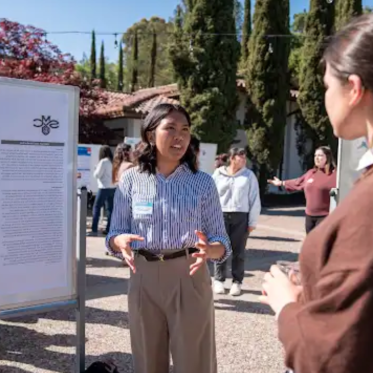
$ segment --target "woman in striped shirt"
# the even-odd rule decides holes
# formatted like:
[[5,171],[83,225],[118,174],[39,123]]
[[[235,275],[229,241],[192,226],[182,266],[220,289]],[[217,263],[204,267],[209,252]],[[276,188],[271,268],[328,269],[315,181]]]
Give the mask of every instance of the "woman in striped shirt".
[[143,147],[137,160],[138,166],[125,172],[119,183],[115,198],[111,229],[107,239],[107,247],[113,254],[121,255],[131,268],[131,273],[128,300],[131,341],[135,373],[163,373],[169,371],[169,356],[171,352],[176,371],[180,373],[216,373],[217,369],[214,326],[214,308],[210,277],[206,263],[207,258],[220,263],[231,254],[229,239],[226,233],[217,190],[211,176],[197,170],[195,154],[190,144],[191,120],[186,110],[177,105],[161,104],[152,110],[144,122],[141,132]]

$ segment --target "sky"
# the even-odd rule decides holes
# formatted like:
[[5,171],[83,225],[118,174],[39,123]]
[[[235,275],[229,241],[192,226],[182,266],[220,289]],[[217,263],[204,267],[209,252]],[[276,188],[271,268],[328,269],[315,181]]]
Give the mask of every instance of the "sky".
[[[109,0],[105,2],[101,0],[66,0],[62,1],[54,0],[1,0],[1,7],[0,18],[4,18],[24,24],[32,25],[48,32],[69,31],[82,31],[88,34],[49,34],[48,39],[59,47],[63,53],[71,53],[77,61],[82,59],[84,53],[89,56],[91,40],[90,33],[94,28],[97,34],[96,38],[98,45],[103,40],[105,44],[105,55],[111,61],[116,62],[118,55],[118,51],[115,47],[115,37],[111,35],[101,35],[99,33],[122,34],[134,23],[144,18],[155,16],[167,19],[172,16],[180,0]],[[308,7],[309,0],[291,0],[291,14],[301,12]],[[364,5],[373,6],[373,0],[363,0]]]

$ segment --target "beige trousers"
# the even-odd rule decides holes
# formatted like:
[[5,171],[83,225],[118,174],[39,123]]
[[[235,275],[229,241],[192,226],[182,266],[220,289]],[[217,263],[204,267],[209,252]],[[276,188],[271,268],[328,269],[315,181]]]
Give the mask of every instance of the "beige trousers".
[[215,335],[214,304],[210,276],[206,264],[192,277],[189,273],[189,266],[195,259],[183,257],[166,261],[148,262],[141,256],[135,256],[136,273],[131,273],[128,298],[130,334],[135,373],[168,373],[171,352],[175,373],[217,373]]

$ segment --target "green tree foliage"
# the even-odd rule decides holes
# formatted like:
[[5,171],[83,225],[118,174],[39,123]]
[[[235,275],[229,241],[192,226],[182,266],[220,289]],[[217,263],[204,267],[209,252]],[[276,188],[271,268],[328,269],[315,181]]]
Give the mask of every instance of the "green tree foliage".
[[94,30],[92,31],[91,48],[90,65],[91,73],[90,75],[91,79],[96,79],[96,60],[97,62],[96,55],[96,39],[95,32]]
[[100,60],[99,69],[100,73],[99,77],[100,81],[100,87],[104,89],[105,89],[107,85],[106,82],[106,74],[105,70],[106,66],[105,56],[104,47],[104,43],[103,41],[101,45],[100,56]]
[[131,62],[132,66],[131,75],[131,92],[133,92],[136,90],[138,82],[138,34],[137,30],[134,31],[132,42],[132,57]]
[[217,143],[219,152],[227,149],[235,138],[237,129],[236,110],[238,102],[236,90],[236,80],[237,64],[239,56],[239,42],[234,35],[236,30],[234,15],[234,0],[187,0],[185,15],[179,10],[175,22],[174,40],[170,50],[171,59],[173,63],[176,77],[181,91],[181,101],[191,114],[194,134],[204,142]]
[[244,67],[246,65],[248,57],[248,45],[250,36],[252,31],[251,20],[251,0],[245,0],[244,11],[244,18],[242,30],[241,49],[241,63]]
[[[106,61],[105,65],[106,87],[107,90],[113,91],[117,90],[117,64]],[[90,61],[86,55],[84,54],[82,59],[79,63],[75,65],[75,70],[80,73],[81,77],[85,80],[89,80],[91,76]]]
[[124,59],[126,67],[125,72],[125,81],[131,82],[131,73],[133,70],[133,62],[132,58],[133,54],[133,36],[137,30],[138,40],[138,59],[137,63],[138,79],[138,88],[146,88],[149,84],[149,58],[151,54],[154,38],[154,31],[157,37],[157,50],[156,54],[157,58],[155,67],[154,78],[154,85],[156,86],[169,84],[173,83],[173,74],[171,61],[168,57],[168,50],[170,39],[172,35],[173,23],[167,22],[163,19],[158,17],[153,17],[148,20],[143,19],[130,27],[123,36],[123,41],[125,45],[124,52]]
[[363,12],[362,0],[337,0],[336,5],[336,18],[335,22],[337,30],[341,28],[347,23],[354,17],[362,14]]
[[291,49],[289,59],[289,69],[290,85],[292,88],[299,89],[299,79],[301,59],[302,53],[302,49],[304,41],[304,33],[307,16],[308,13],[305,10],[301,13],[294,14],[293,21],[291,28],[292,32],[291,45]]
[[117,85],[117,90],[119,91],[123,91],[124,85],[124,77],[123,62],[124,64],[123,57],[123,49],[122,42],[120,42],[119,45],[119,49],[118,66]]
[[250,100],[248,107],[246,122],[249,152],[252,159],[259,169],[259,182],[263,193],[266,187],[268,177],[279,168],[283,154],[283,143],[287,118],[286,107],[289,92],[288,75],[288,62],[290,47],[290,37],[268,37],[268,35],[290,35],[289,24],[289,0],[256,0],[252,34],[249,43],[249,50],[248,67],[246,77],[246,84]]
[[305,30],[307,17],[308,14],[306,10],[305,9],[302,13],[298,13],[294,14],[292,27],[292,32],[299,34],[303,34]]
[[335,6],[333,2],[330,3],[324,0],[311,0],[305,28],[305,38],[301,61],[301,69],[299,77],[300,90],[298,100],[302,115],[305,122],[304,129],[307,135],[306,137],[312,141],[313,146],[311,152],[313,153],[314,148],[323,145],[330,145],[335,151],[337,143],[333,135],[326,112],[324,102],[324,94],[323,73],[320,68],[320,63],[323,53],[325,47],[326,39],[333,31]]
[[153,39],[152,48],[150,54],[150,62],[149,81],[148,86],[150,87],[154,87],[155,83],[156,61],[157,63],[157,35],[155,31],[153,33]]

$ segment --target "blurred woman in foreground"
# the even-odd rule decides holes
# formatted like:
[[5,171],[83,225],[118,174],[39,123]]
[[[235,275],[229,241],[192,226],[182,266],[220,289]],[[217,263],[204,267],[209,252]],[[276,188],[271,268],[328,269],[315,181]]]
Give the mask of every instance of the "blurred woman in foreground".
[[265,275],[261,300],[272,307],[278,320],[279,336],[286,352],[286,365],[297,373],[373,373],[372,349],[373,343],[373,229],[372,219],[373,209],[373,43],[373,13],[356,18],[333,37],[324,54],[326,69],[324,79],[326,89],[325,100],[326,109],[335,134],[339,138],[350,140],[366,137],[369,149],[360,162],[360,166],[365,172],[350,193],[327,218],[306,237],[300,256],[300,267],[302,287],[294,285],[284,273],[276,266],[272,266],[270,272]]

